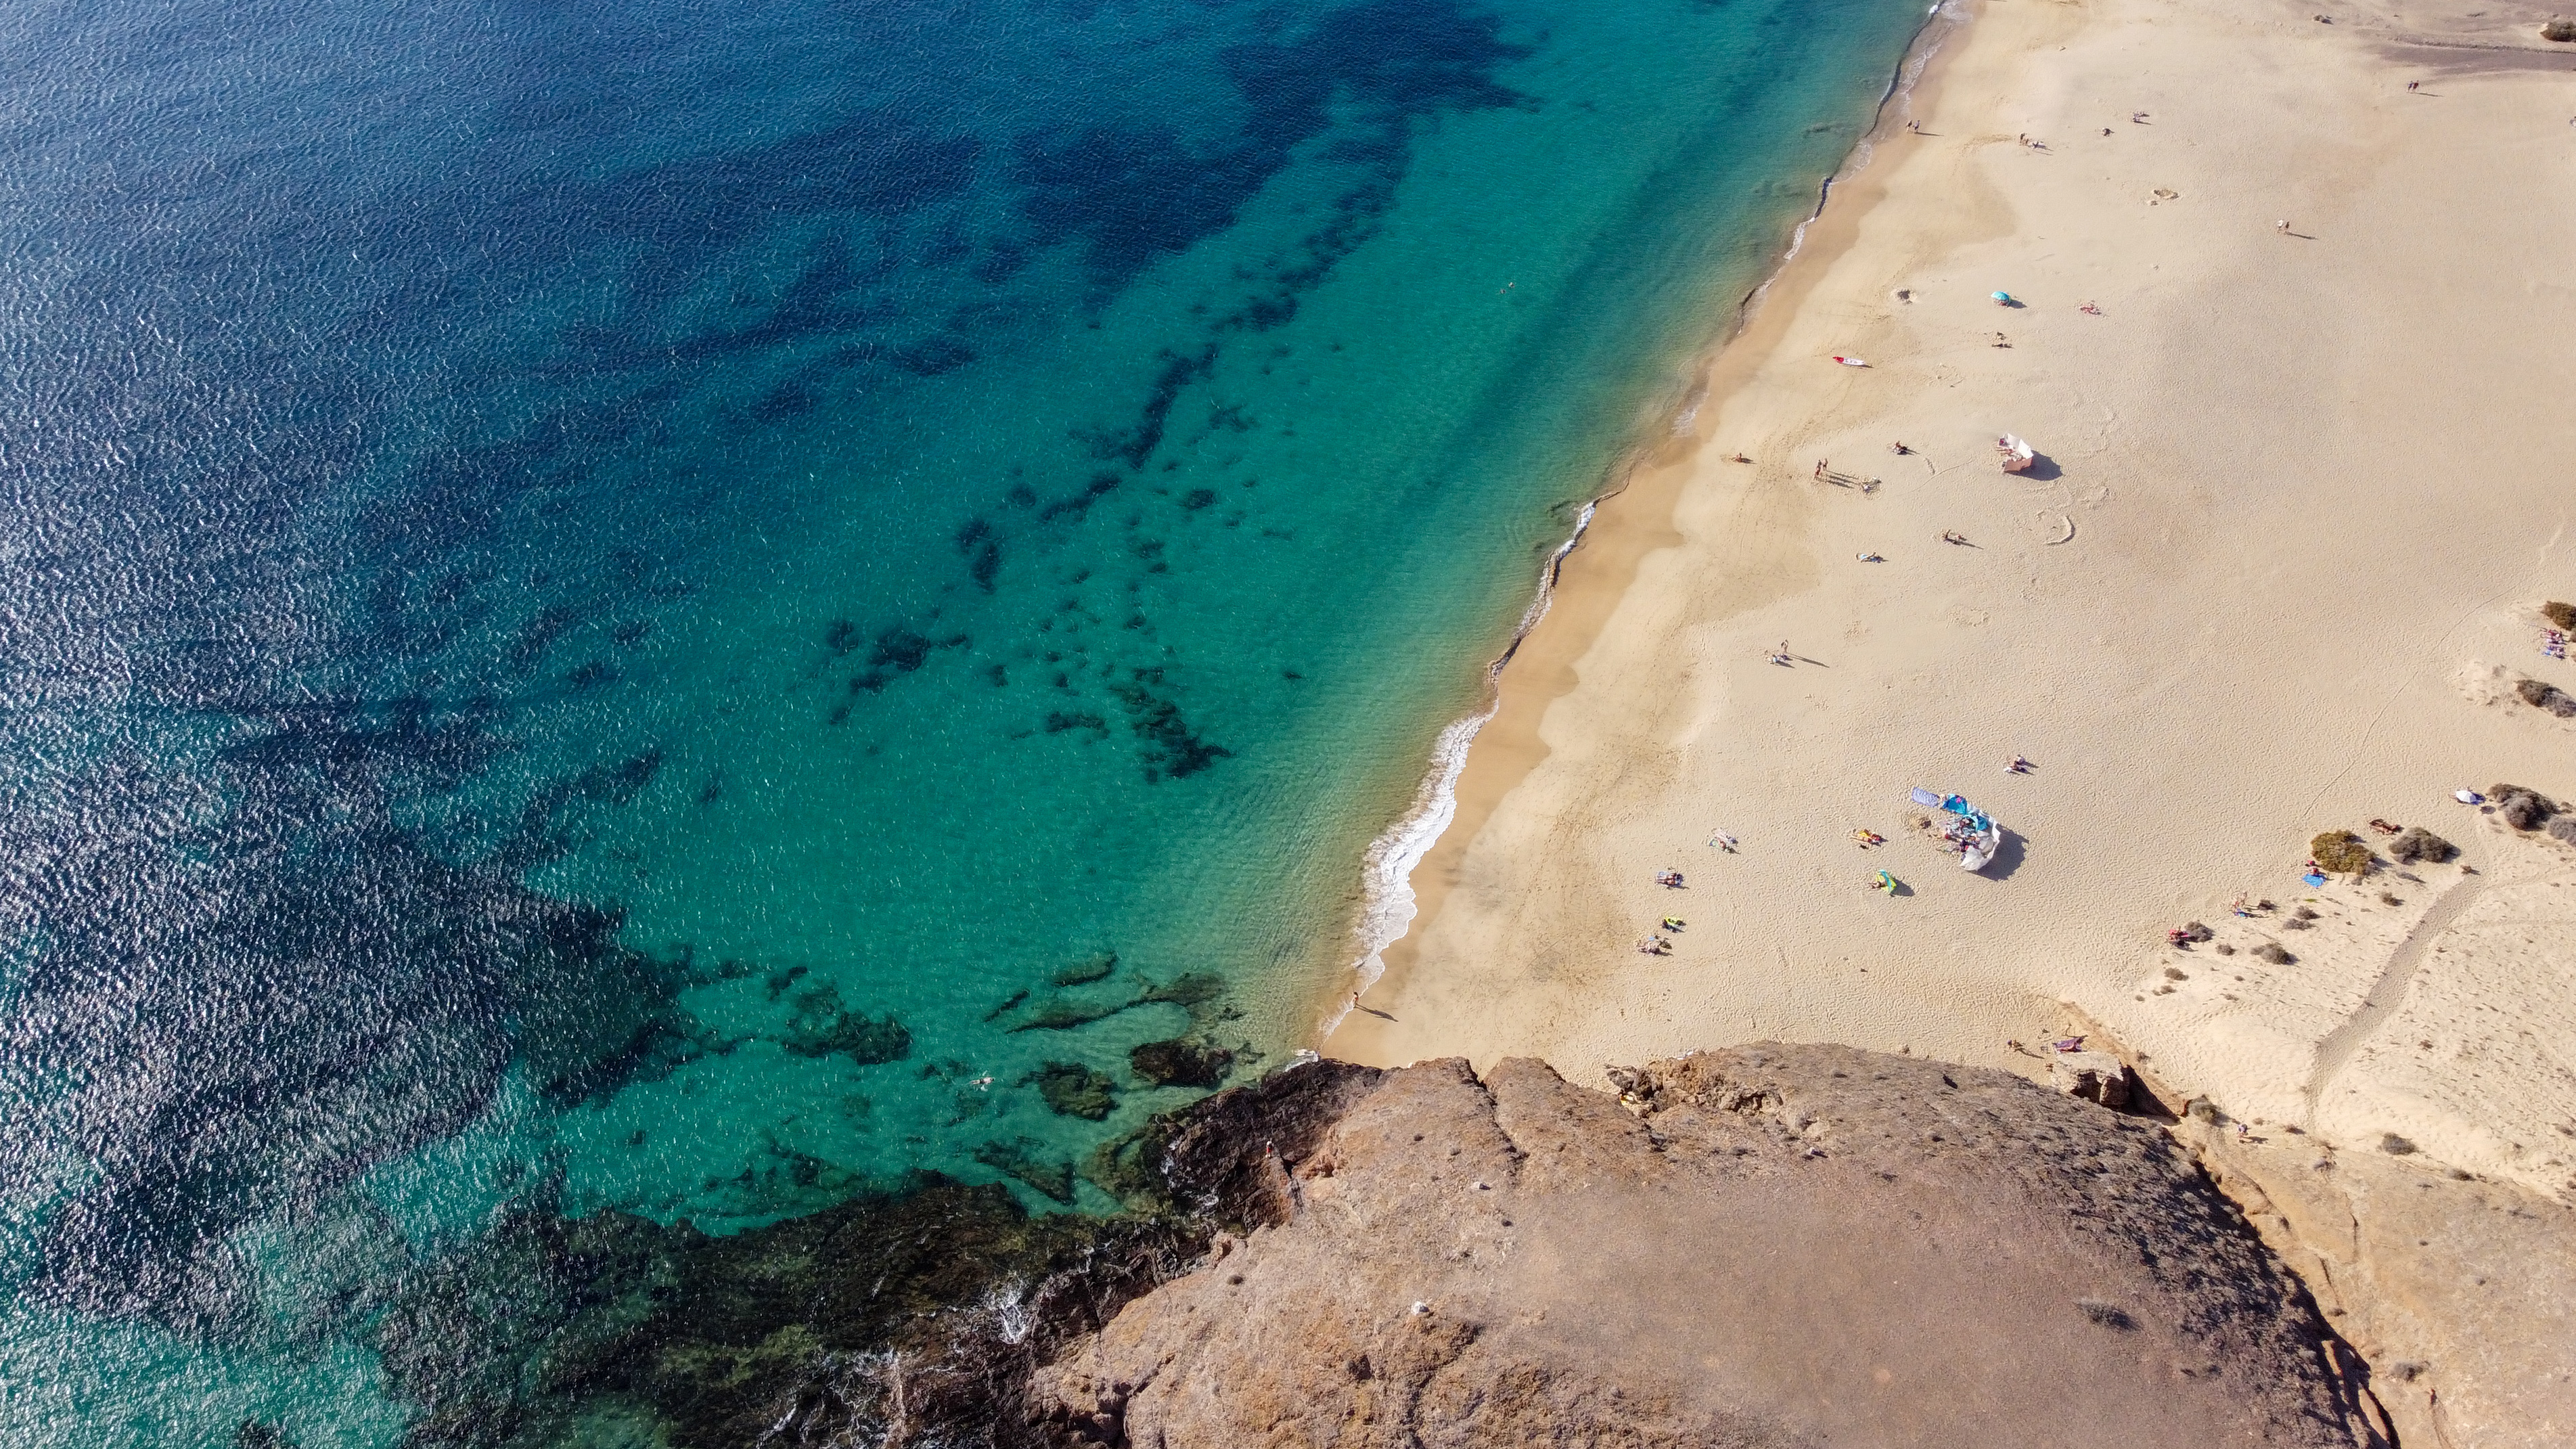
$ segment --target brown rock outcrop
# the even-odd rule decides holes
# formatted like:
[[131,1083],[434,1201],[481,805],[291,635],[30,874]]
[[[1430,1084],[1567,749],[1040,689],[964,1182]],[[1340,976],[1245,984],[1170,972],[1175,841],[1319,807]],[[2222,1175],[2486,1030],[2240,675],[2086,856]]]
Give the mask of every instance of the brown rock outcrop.
[[2213,1177],[2309,1285],[2338,1332],[2374,1365],[2373,1391],[2404,1444],[2483,1449],[2554,1449],[2576,1443],[2576,1384],[2569,1345],[2576,1337],[2576,1209],[2509,1184],[2486,1181],[2385,1149],[2337,1152],[2304,1134],[2263,1127],[2242,1138],[2219,1122],[2187,1121],[2175,1129]]
[[1030,1385],[1034,1421],[1058,1444],[1220,1449],[1267,1445],[1978,1446],[2370,1445],[2383,1443],[2358,1363],[2227,1201],[2161,1130],[2007,1075],[1834,1047],[1765,1045],[1705,1053],[1614,1075],[1626,1099],[1569,1085],[1541,1063],[1508,1060],[1480,1079],[1458,1060],[1386,1072],[1320,1063],[1215,1098],[1192,1113],[1165,1157],[1175,1189],[1251,1229],[1071,1346]]
[[2100,1051],[2052,1053],[2050,1060],[2050,1086],[2062,1092],[2115,1110],[2129,1105],[2130,1085],[2126,1067],[2116,1055]]

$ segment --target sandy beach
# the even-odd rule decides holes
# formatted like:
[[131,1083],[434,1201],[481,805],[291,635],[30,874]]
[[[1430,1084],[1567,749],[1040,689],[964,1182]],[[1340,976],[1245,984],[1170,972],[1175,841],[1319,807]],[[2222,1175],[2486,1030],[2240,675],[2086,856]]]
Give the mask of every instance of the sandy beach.
[[[2164,1093],[2354,1150],[2400,1138],[2414,1157],[2562,1201],[2576,1191],[2576,848],[2453,799],[2502,781],[2576,798],[2576,722],[2522,700],[2526,677],[2576,693],[2576,665],[2544,654],[2544,601],[2576,599],[2568,382],[2576,366],[2576,48],[2540,39],[2542,12],[2218,6],[2207,0],[1985,0],[1882,121],[1870,163],[1846,179],[1741,334],[1717,354],[1694,429],[1605,504],[1466,763],[1457,821],[1414,875],[1424,914],[1325,1050],[1367,1063],[1534,1054],[1589,1082],[1605,1065],[1759,1038],[1831,1041],[2040,1073],[2045,1040],[2068,1030],[2108,1035]],[[2431,828],[2463,855],[2306,886],[2310,838],[2377,821]],[[1967,796],[2010,832],[2001,860],[1973,875],[1914,826],[1914,786]],[[2007,432],[2035,445],[2037,466],[2008,475],[1994,445]],[[2215,939],[2177,950],[2166,932],[2194,920]],[[1671,915],[1669,956],[1636,950]]]

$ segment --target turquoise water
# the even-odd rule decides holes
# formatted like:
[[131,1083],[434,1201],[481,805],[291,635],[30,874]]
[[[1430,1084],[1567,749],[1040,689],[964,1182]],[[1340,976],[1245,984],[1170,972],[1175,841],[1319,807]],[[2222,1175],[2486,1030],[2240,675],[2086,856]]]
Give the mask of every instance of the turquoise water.
[[397,1444],[419,1420],[421,1378],[386,1374],[383,1306],[518,1212],[624,1211],[721,1234],[800,1216],[925,1170],[1005,1185],[1031,1208],[1111,1208],[1087,1154],[1199,1089],[1147,1081],[1128,1053],[1161,1039],[1229,1052],[1236,1075],[1282,1062],[1349,978],[1363,850],[1410,805],[1440,727],[1473,708],[1552,551],[1860,133],[1921,14],[1909,0],[1369,0],[1356,4],[467,4],[59,2],[0,15],[0,489],[0,900],[0,1273],[0,1436],[13,1445],[228,1444],[253,1420],[304,1446]]

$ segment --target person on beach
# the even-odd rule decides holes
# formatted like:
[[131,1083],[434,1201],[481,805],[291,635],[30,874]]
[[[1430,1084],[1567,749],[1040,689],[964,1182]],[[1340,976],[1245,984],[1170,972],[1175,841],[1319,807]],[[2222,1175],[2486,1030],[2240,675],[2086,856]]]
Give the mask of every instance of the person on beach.
[[2290,234],[2290,223],[2284,219],[2276,221],[2276,233],[2286,236]]

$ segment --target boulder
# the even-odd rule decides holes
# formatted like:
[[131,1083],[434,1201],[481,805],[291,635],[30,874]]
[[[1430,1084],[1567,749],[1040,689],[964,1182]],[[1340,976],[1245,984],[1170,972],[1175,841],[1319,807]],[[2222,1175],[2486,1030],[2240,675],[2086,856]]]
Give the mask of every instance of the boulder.
[[1220,1084],[1233,1061],[1232,1051],[1193,1041],[1185,1037],[1140,1044],[1129,1051],[1130,1065],[1140,1077],[1157,1086],[1214,1087]]
[[2060,1092],[2114,1109],[2124,1108],[2129,1101],[2130,1085],[2127,1068],[2115,1055],[2098,1051],[2079,1051],[2053,1054],[2050,1063],[2050,1085]]

